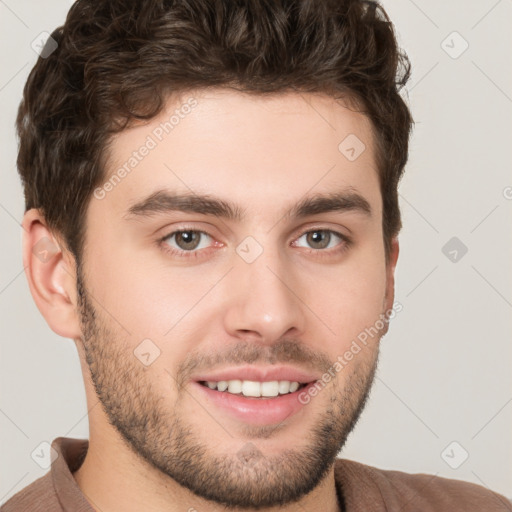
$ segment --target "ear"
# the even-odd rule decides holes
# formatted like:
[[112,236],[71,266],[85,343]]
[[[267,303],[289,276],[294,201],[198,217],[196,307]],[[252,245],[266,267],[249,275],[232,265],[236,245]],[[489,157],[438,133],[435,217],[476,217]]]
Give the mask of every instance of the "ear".
[[399,253],[399,245],[398,238],[394,237],[391,242],[391,247],[389,256],[389,260],[386,267],[386,283],[385,306],[385,311],[392,309],[394,301],[395,282],[394,278],[395,270]]
[[31,294],[39,310],[52,330],[60,336],[73,339],[80,338],[81,330],[76,307],[76,274],[74,257],[65,249],[64,244],[53,235],[46,226],[44,218],[38,209],[30,209],[24,215],[22,224],[23,230],[23,264]]

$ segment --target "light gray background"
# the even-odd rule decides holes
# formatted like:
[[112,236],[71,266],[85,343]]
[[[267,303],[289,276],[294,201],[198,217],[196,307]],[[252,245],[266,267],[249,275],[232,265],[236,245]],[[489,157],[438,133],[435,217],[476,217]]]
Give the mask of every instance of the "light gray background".
[[[512,497],[512,392],[511,361],[512,263],[511,216],[512,210],[511,137],[512,83],[511,48],[512,0],[473,0],[385,0],[385,6],[412,61],[414,71],[407,92],[416,123],[407,170],[400,187],[404,227],[400,237],[401,248],[397,271],[396,298],[404,305],[382,342],[380,367],[369,404],[341,456],[383,468],[431,474],[474,482]],[[1,337],[1,382],[0,423],[1,435],[0,502],[45,473],[30,456],[42,442],[50,442],[57,436],[88,437],[87,413],[80,368],[73,341],[61,338],[50,330],[35,306],[22,269],[20,224],[23,214],[23,196],[15,165],[17,145],[13,125],[24,82],[37,57],[30,44],[43,31],[49,32],[62,23],[71,1],[0,0],[2,62],[0,81],[1,178],[0,221],[2,239],[0,287]],[[468,253],[453,263],[441,250],[454,235],[468,248]],[[449,466],[459,463],[466,450],[470,457],[456,469]],[[470,47],[455,59],[466,41]]]

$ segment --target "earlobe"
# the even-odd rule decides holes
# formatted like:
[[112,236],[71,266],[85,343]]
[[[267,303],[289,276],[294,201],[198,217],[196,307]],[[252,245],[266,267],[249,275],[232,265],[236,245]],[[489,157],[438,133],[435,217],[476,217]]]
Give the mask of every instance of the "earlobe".
[[31,209],[25,213],[22,224],[23,230],[23,264],[31,294],[39,310],[52,330],[61,336],[74,339],[81,336],[80,326],[76,306],[76,276],[74,259],[61,243],[46,226],[43,216],[37,209]]

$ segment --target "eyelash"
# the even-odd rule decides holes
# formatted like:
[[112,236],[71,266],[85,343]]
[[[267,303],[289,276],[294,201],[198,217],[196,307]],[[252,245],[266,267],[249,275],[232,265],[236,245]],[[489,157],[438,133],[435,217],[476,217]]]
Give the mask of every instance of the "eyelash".
[[[164,242],[174,235],[185,232],[190,232],[202,234],[214,239],[214,237],[207,232],[201,230],[185,227],[177,229],[158,239],[158,244],[165,253],[182,258],[191,258],[195,259],[201,257],[203,251],[208,249],[186,251],[172,248]],[[343,241],[332,249],[309,249],[303,248],[309,253],[317,253],[318,256],[323,257],[327,257],[341,254],[350,248],[352,244],[352,240],[350,238],[343,234],[333,230],[325,228],[313,228],[302,233],[296,240],[310,233],[317,232],[324,232],[333,234],[341,239]]]

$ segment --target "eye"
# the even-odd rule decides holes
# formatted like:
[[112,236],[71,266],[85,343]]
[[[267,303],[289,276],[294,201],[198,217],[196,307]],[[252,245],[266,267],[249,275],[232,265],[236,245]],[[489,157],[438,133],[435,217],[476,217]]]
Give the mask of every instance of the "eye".
[[174,253],[193,252],[197,250],[206,248],[210,245],[208,242],[212,237],[205,232],[191,229],[182,229],[184,230],[175,231],[162,238],[161,241],[166,247],[166,249]]
[[[297,244],[298,246],[318,250],[330,249],[339,245],[341,240],[343,242],[342,247],[343,248],[349,244],[350,240],[345,236],[340,233],[326,229],[316,229],[307,232],[300,236],[294,244]],[[307,245],[302,245],[297,242],[304,238]]]
[[[209,253],[208,249],[213,249],[214,245],[222,248],[223,244],[218,242],[210,235],[206,232],[195,229],[183,228],[169,233],[163,237],[159,239],[159,244],[165,252],[170,253],[172,256],[186,258],[199,258]],[[292,243],[293,246],[303,247],[310,252],[326,256],[340,253],[349,248],[352,242],[347,236],[332,230],[326,229],[314,229],[304,233]],[[305,245],[301,244],[301,239],[305,240]]]

